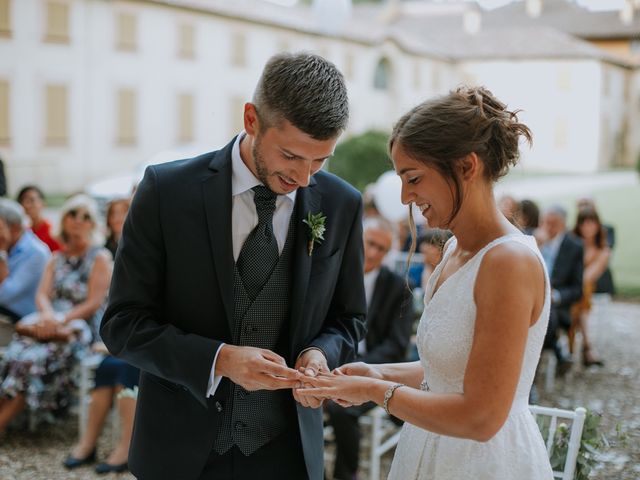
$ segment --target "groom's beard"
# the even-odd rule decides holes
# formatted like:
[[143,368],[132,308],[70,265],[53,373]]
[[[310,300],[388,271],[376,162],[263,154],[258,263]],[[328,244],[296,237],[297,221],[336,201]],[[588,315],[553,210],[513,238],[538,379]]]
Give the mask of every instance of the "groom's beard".
[[261,142],[260,135],[256,135],[252,147],[252,153],[253,161],[256,169],[257,179],[261,182],[271,190],[278,193],[272,186],[269,181],[269,171],[267,167],[261,152]]

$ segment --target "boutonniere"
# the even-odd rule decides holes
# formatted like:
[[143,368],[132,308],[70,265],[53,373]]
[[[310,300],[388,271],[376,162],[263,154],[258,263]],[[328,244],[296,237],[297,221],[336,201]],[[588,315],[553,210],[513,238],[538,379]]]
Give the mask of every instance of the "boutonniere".
[[308,253],[310,257],[313,252],[314,244],[320,244],[324,239],[324,234],[326,230],[325,224],[326,216],[321,212],[314,214],[309,212],[306,219],[302,221],[307,225],[309,230]]

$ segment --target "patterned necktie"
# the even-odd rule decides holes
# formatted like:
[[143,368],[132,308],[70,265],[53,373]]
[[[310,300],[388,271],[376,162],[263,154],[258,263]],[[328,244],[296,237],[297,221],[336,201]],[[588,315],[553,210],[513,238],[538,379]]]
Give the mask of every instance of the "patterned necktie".
[[242,247],[236,264],[245,289],[251,300],[255,300],[260,291],[269,278],[279,259],[278,245],[273,230],[273,217],[277,195],[265,186],[260,185],[253,188],[255,205],[258,216],[258,224],[249,235]]

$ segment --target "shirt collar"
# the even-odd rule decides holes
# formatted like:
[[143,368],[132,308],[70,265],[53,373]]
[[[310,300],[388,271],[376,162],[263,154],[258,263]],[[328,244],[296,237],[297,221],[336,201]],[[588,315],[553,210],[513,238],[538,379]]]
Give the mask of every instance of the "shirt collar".
[[566,232],[561,232],[555,237],[549,241],[550,247],[551,248],[555,251],[555,250],[559,249],[560,245],[562,242],[566,234]]
[[8,252],[10,256],[20,253],[27,244],[31,243],[32,239],[30,238],[34,236],[32,232],[27,229],[24,229],[20,237],[14,246]]
[[[258,185],[263,185],[253,174],[241,158],[240,151],[240,143],[246,137],[246,132],[242,131],[238,135],[233,145],[231,154],[232,160],[232,196],[237,196],[249,190]],[[295,201],[297,190],[295,190],[285,195],[283,195],[293,201]]]

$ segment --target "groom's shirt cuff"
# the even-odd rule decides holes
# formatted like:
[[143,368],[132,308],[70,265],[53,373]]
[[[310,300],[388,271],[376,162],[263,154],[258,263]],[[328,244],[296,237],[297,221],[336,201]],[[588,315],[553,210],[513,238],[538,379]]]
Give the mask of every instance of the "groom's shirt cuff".
[[215,375],[215,369],[218,356],[221,349],[225,344],[223,342],[218,348],[215,355],[209,378],[207,392],[206,397],[208,398],[214,395],[223,377],[220,375]]
[[304,353],[310,350],[316,350],[323,354],[323,355],[328,362],[326,352],[320,348],[315,346],[311,346],[302,350],[298,355],[296,360],[300,358]]

